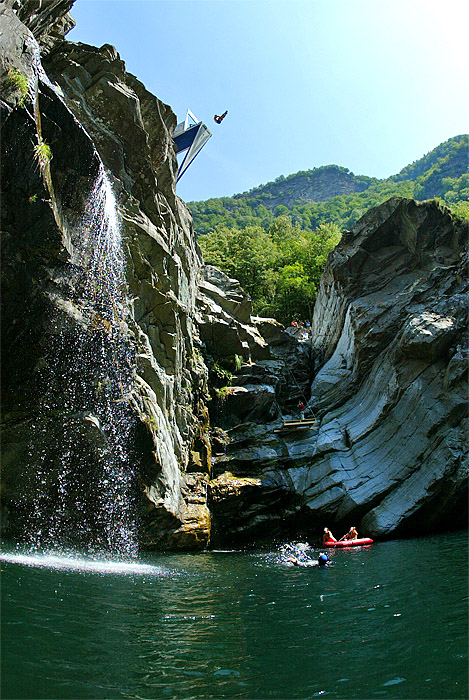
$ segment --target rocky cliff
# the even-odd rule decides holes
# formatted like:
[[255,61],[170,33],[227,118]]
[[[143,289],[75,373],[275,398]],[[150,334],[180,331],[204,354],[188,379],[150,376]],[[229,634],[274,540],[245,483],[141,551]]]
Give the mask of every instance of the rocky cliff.
[[[237,282],[203,263],[188,210],[176,194],[176,157],[171,136],[176,115],[130,74],[113,46],[93,47],[64,41],[73,0],[11,2],[0,5],[2,116],[2,497],[4,535],[20,539],[35,532],[40,544],[62,541],[132,551],[134,540],[149,548],[192,549],[308,530],[309,536],[322,524],[348,526],[352,521],[368,534],[379,536],[465,523],[467,474],[464,467],[466,382],[464,229],[436,204],[394,199],[368,214],[342,241],[328,262],[315,310],[312,345],[296,340],[273,320],[253,318],[251,303]],[[302,398],[317,421],[310,431],[276,432]]]
[[[197,281],[202,262],[187,208],[175,195],[176,158],[171,134],[177,120],[171,109],[152,95],[129,73],[113,47],[94,48],[65,42],[59,32],[72,26],[67,14],[72,2],[3,3],[0,16],[2,39],[1,71],[2,85],[2,411],[4,533],[19,537],[25,529],[25,521],[40,508],[41,528],[48,528],[60,501],[63,512],[61,529],[71,532],[80,521],[89,521],[88,532],[100,526],[96,503],[112,509],[102,498],[110,480],[97,475],[101,461],[108,459],[110,432],[124,433],[126,445],[118,445],[125,457],[127,477],[140,517],[139,539],[145,546],[202,547],[208,542],[210,522],[206,501],[206,483],[210,466],[210,449],[205,398],[207,374],[194,321]],[[103,163],[108,173],[118,202],[127,286],[118,325],[113,324],[114,308],[108,316],[97,301],[113,270],[102,269],[89,296],[89,273],[91,257],[109,261],[109,243],[83,255],[83,219],[96,204],[95,182]],[[61,453],[63,447],[75,455],[72,465]],[[72,448],[63,436],[73,434]],[[115,368],[125,357],[128,367]],[[113,403],[123,407],[118,416]],[[112,414],[106,426],[105,412]]]
[[362,192],[378,180],[364,176],[356,176],[345,168],[335,165],[328,165],[304,172],[300,172],[293,176],[279,178],[274,182],[255,188],[248,193],[235,196],[239,198],[253,197],[260,196],[264,205],[267,209],[274,210],[279,204],[288,208],[294,205],[299,205],[311,202],[321,202],[326,201],[335,196],[351,194],[355,192]]
[[309,388],[306,415],[317,420],[310,430],[273,432],[281,423],[267,418],[229,429],[227,451],[217,460],[211,485],[212,511],[217,514],[217,531],[234,541],[267,532],[280,534],[286,527],[319,533],[322,524],[336,527],[340,534],[354,523],[363,534],[375,537],[426,532],[447,527],[465,526],[467,522],[467,227],[451,218],[450,213],[435,202],[418,203],[412,200],[393,199],[366,214],[343,238],[328,260],[314,312],[312,340],[313,380]]

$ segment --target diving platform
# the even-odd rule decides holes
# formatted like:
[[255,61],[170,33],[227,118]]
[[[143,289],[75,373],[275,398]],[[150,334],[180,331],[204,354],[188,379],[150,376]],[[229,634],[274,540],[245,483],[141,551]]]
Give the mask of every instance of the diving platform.
[[176,153],[178,154],[187,151],[183,159],[178,168],[177,181],[179,181],[182,176],[187,170],[195,158],[212,135],[212,134],[203,122],[199,121],[191,111],[187,109],[187,114],[185,120],[176,126],[172,135],[173,140],[176,146]]
[[290,420],[285,420],[281,426],[273,430],[274,433],[288,432],[292,431],[301,430],[318,429],[317,423],[317,419],[292,419]]

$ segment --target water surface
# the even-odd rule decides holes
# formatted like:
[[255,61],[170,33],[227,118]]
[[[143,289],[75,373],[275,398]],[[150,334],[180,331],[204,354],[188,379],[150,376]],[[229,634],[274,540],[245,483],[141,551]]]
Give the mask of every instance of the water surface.
[[348,551],[330,551],[335,565],[327,569],[290,567],[276,552],[218,552],[189,555],[143,556],[135,562],[85,560],[79,556],[21,556],[5,547],[2,556],[2,698],[266,698],[310,698],[324,696],[339,698],[462,698],[468,697],[467,668],[467,533],[394,541]]

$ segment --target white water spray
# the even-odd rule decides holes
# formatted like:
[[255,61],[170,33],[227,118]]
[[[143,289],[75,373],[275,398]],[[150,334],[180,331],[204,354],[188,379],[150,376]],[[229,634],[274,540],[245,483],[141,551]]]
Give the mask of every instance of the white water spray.
[[158,577],[170,575],[170,571],[164,567],[137,562],[127,562],[98,559],[90,559],[78,556],[70,556],[45,553],[40,555],[36,554],[0,552],[0,561],[9,564],[15,564],[37,568],[44,568],[65,571],[70,570],[87,573],[123,575]]
[[[73,236],[75,294],[72,306],[81,322],[74,325],[70,318],[57,338],[56,366],[50,370],[49,388],[42,402],[43,423],[41,439],[32,447],[31,458],[36,465],[35,474],[38,495],[28,522],[29,537],[35,548],[70,546],[75,542],[96,552],[105,551],[120,556],[135,556],[137,552],[136,520],[133,500],[135,476],[129,449],[129,436],[134,422],[129,406],[134,368],[134,352],[128,338],[125,271],[120,226],[116,202],[108,177],[101,166],[89,196],[82,219]],[[54,413],[63,421],[63,432],[51,438]],[[62,393],[57,391],[57,386],[63,387]]]

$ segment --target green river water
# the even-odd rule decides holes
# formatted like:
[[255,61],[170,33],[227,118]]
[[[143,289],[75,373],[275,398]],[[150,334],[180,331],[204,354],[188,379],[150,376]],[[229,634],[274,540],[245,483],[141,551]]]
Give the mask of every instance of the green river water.
[[468,540],[465,532],[416,539],[391,541],[353,550],[330,552],[335,565],[327,569],[291,567],[277,552],[215,552],[192,555],[144,555],[132,563],[88,561],[77,555],[70,557],[19,554],[9,546],[2,547],[2,698],[315,698],[468,698]]

